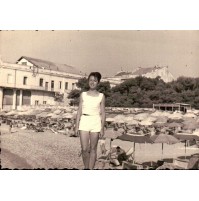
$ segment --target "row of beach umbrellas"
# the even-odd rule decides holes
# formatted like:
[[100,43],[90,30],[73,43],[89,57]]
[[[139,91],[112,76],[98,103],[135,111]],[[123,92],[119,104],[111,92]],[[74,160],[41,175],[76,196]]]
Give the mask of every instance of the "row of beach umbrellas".
[[138,143],[161,143],[162,145],[162,150],[161,159],[163,159],[163,156],[164,144],[174,144],[182,142],[185,142],[185,159],[186,157],[186,151],[187,141],[190,140],[199,140],[199,136],[191,134],[184,133],[180,134],[175,134],[174,136],[166,134],[152,135],[154,136],[149,137],[148,135],[144,135],[128,134],[129,133],[125,134],[122,135],[120,132],[111,130],[107,132],[105,132],[105,137],[108,138],[112,139],[110,142],[110,149],[111,147],[111,142],[113,139],[117,139],[125,141],[129,141],[135,143],[133,144],[134,150],[134,161],[135,159],[135,144]]

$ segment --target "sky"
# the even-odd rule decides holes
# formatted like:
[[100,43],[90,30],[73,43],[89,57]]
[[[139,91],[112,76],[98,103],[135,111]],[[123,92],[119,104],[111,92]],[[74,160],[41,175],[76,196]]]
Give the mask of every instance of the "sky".
[[153,31],[135,30],[82,30],[38,31],[0,31],[0,54],[3,61],[15,63],[21,56],[27,56],[73,66],[88,74],[92,71],[100,71],[103,77],[115,75],[119,70],[132,71],[138,67],[168,66],[170,72],[171,72],[175,79],[180,76],[195,77],[199,77],[199,31],[183,30],[171,31],[157,30]]

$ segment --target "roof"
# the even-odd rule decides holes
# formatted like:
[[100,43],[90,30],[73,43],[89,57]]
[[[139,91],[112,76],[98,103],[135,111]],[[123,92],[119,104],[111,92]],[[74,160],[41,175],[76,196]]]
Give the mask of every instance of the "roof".
[[155,67],[157,66],[153,67],[143,68],[140,67],[136,69],[134,69],[136,70],[132,72],[128,72],[122,71],[118,72],[115,76],[119,76],[130,75],[137,75],[139,76],[144,75],[148,73],[152,72],[157,69],[161,69],[164,67]]
[[154,69],[154,67],[149,67],[151,68],[139,68],[132,73],[134,75],[141,75],[149,73],[153,71]]
[[80,75],[81,74],[79,70],[74,67],[70,66],[66,64],[60,64],[49,61],[44,60],[40,59],[33,58],[25,56],[23,56],[19,58],[16,63],[18,63],[22,58],[23,60],[23,58],[27,60],[31,63],[39,68],[45,68],[45,69],[57,71],[69,73],[76,74]]
[[119,72],[114,76],[122,76],[131,74],[132,73],[128,72],[121,71]]

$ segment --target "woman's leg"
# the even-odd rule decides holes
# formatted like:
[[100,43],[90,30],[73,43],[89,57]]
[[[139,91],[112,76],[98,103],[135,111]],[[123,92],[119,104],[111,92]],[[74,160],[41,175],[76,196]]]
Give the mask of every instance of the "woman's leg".
[[98,132],[96,133],[92,132],[90,135],[90,156],[89,169],[93,169],[94,168],[97,156],[97,146],[99,137],[99,133]]
[[89,132],[87,131],[80,131],[80,139],[82,151],[82,157],[85,168],[85,169],[89,169],[90,152],[89,136]]

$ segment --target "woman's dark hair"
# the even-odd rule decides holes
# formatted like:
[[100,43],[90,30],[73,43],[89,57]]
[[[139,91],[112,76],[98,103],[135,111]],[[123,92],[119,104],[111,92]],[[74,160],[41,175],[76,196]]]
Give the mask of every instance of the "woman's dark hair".
[[93,77],[94,75],[95,79],[96,77],[99,83],[101,79],[101,74],[98,72],[91,72],[89,76],[88,77],[88,81],[92,75]]

